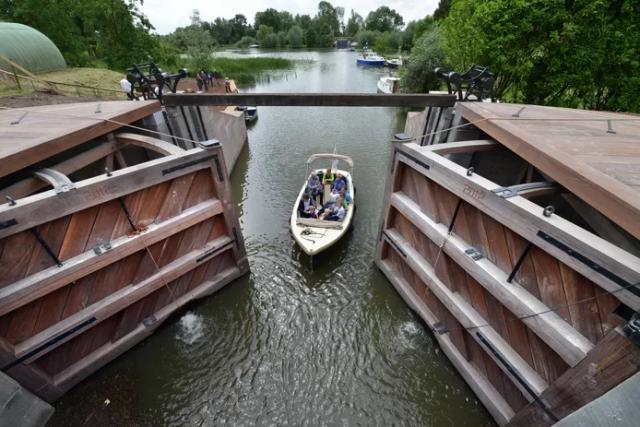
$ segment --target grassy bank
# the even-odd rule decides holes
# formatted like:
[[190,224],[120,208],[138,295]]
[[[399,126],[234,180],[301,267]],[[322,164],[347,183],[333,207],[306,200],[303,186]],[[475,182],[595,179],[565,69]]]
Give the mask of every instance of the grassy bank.
[[120,90],[119,81],[123,78],[123,73],[99,68],[69,68],[67,69],[39,74],[36,76],[42,81],[35,81],[28,79],[19,77],[19,84],[12,78],[4,78],[0,80],[0,96],[7,96],[25,94],[31,93],[37,90],[46,90],[51,88],[47,85],[42,82],[43,81],[57,82],[62,84],[54,84],[52,89],[65,95],[82,96],[121,97],[120,95],[109,91],[101,91],[88,88],[100,88],[114,90]]
[[[36,76],[42,81],[35,81],[25,78],[19,78],[19,86],[13,77],[3,76],[0,80],[0,97],[23,95],[27,95],[37,91],[49,91],[53,88],[57,92],[68,96],[114,98],[123,98],[125,96],[107,90],[121,90],[119,82],[125,74],[124,72],[114,71],[102,68],[69,68],[67,69],[40,74]],[[252,57],[240,58],[216,57],[213,61],[213,67],[223,76],[235,80],[238,85],[243,86],[254,84],[259,77],[271,71],[282,71],[292,69],[296,63],[292,60],[283,58],[265,57]],[[44,83],[44,81],[56,82],[51,86]],[[198,71],[190,67],[191,75]],[[106,90],[96,90],[90,88],[101,88]]]
[[227,57],[216,57],[213,62],[216,71],[220,72],[224,76],[234,80],[240,85],[245,85],[254,83],[259,76],[270,71],[279,71],[292,69],[296,63],[292,60],[283,58],[267,57],[231,58]]

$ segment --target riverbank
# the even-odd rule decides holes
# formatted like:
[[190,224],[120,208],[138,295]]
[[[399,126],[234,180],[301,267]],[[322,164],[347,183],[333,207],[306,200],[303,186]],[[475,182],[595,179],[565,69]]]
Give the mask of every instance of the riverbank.
[[[56,92],[60,94],[55,96],[65,95],[74,97],[94,99],[98,98],[125,99],[124,95],[120,93],[121,89],[119,83],[123,76],[122,72],[99,68],[68,68],[66,69],[38,74],[35,79],[18,73],[17,77],[4,75],[0,80],[0,104],[4,105],[5,97],[27,97],[32,94],[37,95],[40,99],[48,92]],[[54,101],[50,103],[60,103]]]
[[[119,84],[126,72],[99,68],[85,68],[72,68],[39,74],[35,80],[26,76],[22,77],[19,75],[17,80],[12,76],[5,76],[0,79],[0,106],[16,108],[29,106],[89,101],[108,99],[125,99]],[[240,58],[216,57],[214,61],[214,68],[221,75],[235,81],[241,86],[254,85],[258,78],[274,71],[282,71],[291,69],[295,67],[295,61],[290,59],[273,57],[257,57]],[[191,70],[190,74],[194,74],[195,70]]]

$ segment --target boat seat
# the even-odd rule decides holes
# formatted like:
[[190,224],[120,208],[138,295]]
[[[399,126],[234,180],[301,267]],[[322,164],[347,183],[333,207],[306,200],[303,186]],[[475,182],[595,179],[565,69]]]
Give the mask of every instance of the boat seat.
[[331,189],[332,183],[325,183],[324,186],[324,201],[325,201],[329,200],[331,193]]

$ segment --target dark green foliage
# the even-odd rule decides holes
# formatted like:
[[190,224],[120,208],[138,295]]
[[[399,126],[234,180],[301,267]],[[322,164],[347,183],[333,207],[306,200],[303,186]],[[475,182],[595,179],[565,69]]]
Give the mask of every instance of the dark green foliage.
[[445,56],[442,46],[440,30],[437,26],[433,26],[430,30],[424,33],[416,42],[411,52],[410,56],[400,71],[401,79],[401,84],[403,91],[414,93],[425,93],[438,87],[439,83],[434,72],[434,69],[445,65]]
[[496,95],[505,100],[536,104],[611,110],[640,111],[640,26],[640,2],[633,0],[585,0],[565,1],[543,0],[496,0],[480,2],[472,0],[456,0],[444,22],[445,49],[453,67],[460,72],[473,63],[485,65],[498,74]]
[[441,20],[447,17],[449,13],[453,0],[440,0],[438,6],[434,12],[433,15],[433,19],[437,20]]
[[304,38],[304,33],[301,27],[294,25],[289,30],[287,34],[287,43],[290,47],[295,48],[299,48],[303,46]]
[[82,66],[100,60],[113,69],[124,69],[132,63],[147,61],[158,53],[160,49],[158,39],[149,33],[154,28],[144,15],[138,9],[139,0],[27,0],[13,1],[5,0],[0,3],[1,19],[17,22],[33,27],[45,34],[53,41],[63,54],[68,64]]
[[364,29],[364,21],[362,17],[353,10],[351,10],[351,15],[347,23],[345,30],[345,35],[349,37],[354,37],[360,30]]
[[250,36],[243,36],[239,41],[235,43],[235,46],[239,48],[247,48],[252,45],[257,43],[256,39]]
[[394,10],[386,6],[382,6],[368,14],[365,23],[365,28],[371,31],[388,32],[400,30],[404,25],[404,19]]

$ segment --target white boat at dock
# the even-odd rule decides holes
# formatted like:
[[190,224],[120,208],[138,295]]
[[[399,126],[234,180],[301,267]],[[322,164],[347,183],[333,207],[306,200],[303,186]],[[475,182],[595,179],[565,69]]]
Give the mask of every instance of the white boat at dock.
[[403,61],[402,58],[393,58],[395,59],[390,59],[386,60],[386,66],[390,68],[397,68],[403,65]]
[[389,76],[385,76],[380,78],[377,84],[377,89],[378,93],[393,94],[399,92],[400,81],[400,77]]
[[246,122],[251,122],[255,121],[258,117],[258,111],[256,106],[238,106],[234,109],[237,111],[242,111],[244,114],[244,118]]
[[[304,183],[294,204],[290,220],[291,231],[296,242],[307,255],[312,256],[319,254],[330,247],[343,237],[350,228],[355,210],[355,194],[352,176],[353,162],[350,157],[338,154],[313,154],[307,161],[307,173]],[[301,217],[299,210],[304,194],[308,194],[308,182],[315,176],[320,176],[324,178],[324,174],[328,168],[310,169],[311,165],[317,160],[332,160],[331,170],[334,180],[337,175],[343,176],[346,180],[346,191],[348,195],[345,210],[345,214],[343,220],[329,220],[310,217]],[[323,187],[323,202],[330,200],[333,181],[321,180]],[[338,162],[344,162],[348,167],[347,169],[338,169]],[[321,207],[317,196],[314,202],[319,211]]]

